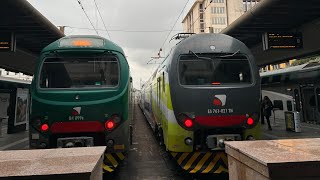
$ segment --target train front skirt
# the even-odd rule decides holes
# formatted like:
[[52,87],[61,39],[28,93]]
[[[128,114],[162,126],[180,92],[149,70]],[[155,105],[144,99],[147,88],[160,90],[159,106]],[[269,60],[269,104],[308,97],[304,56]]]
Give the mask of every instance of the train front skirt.
[[120,152],[118,153],[105,153],[105,155],[102,166],[105,173],[106,172],[110,172],[108,173],[115,171],[115,170],[118,166],[125,158],[125,154]]
[[173,157],[181,167],[181,168],[190,173],[213,173],[217,174],[224,173],[228,173],[228,168],[227,155],[223,152],[200,152],[182,153],[170,152]]

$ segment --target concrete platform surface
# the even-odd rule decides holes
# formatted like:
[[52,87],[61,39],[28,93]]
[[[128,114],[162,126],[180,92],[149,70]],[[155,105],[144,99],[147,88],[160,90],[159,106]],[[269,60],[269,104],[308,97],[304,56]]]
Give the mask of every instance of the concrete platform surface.
[[0,151],[0,177],[19,177],[38,176],[70,174],[82,174],[91,173],[94,171],[102,171],[101,165],[105,149],[105,147],[87,147],[83,148],[72,148],[54,149],[32,150],[24,150],[4,151]]
[[241,178],[251,179],[252,177],[262,179],[279,179],[283,178],[296,179],[320,179],[320,138],[308,139],[290,139],[262,141],[240,141],[226,142],[226,151],[228,155],[229,167],[229,175],[230,179],[243,179]]

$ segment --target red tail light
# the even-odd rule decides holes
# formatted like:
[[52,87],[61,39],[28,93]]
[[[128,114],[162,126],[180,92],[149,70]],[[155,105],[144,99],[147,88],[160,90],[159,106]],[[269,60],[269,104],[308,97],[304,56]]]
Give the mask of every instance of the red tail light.
[[41,127],[41,131],[45,132],[49,130],[49,125],[47,124],[42,124]]
[[247,124],[249,125],[253,125],[254,123],[254,119],[250,117],[247,119]]
[[115,122],[111,119],[111,120],[106,121],[105,126],[106,129],[108,130],[112,130],[115,126]]
[[184,122],[185,127],[190,128],[193,126],[193,121],[190,119],[186,119]]

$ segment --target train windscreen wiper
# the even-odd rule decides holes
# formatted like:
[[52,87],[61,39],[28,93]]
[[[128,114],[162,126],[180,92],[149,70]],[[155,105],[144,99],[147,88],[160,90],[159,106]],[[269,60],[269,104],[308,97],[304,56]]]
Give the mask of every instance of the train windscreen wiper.
[[197,57],[198,59],[211,60],[218,60],[215,58],[221,58],[232,57],[241,52],[239,51],[241,50],[238,50],[232,54],[220,56],[214,56],[214,58],[200,56],[193,52],[194,51],[189,50],[189,53],[191,53]]
[[199,56],[195,53],[193,51],[189,50],[189,53],[191,53],[197,57],[198,59],[211,60],[215,60],[209,57],[205,57]]

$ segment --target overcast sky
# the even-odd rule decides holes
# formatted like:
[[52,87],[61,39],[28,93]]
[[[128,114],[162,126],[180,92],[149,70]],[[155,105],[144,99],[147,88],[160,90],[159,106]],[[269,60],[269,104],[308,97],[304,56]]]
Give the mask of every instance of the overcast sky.
[[[140,89],[140,80],[145,81],[150,77],[157,65],[146,64],[153,56],[157,56],[159,49],[160,49],[186,3],[188,2],[183,14],[179,19],[177,23],[165,44],[164,51],[161,56],[165,55],[176,42],[169,43],[170,38],[175,34],[182,31],[182,19],[190,9],[195,0],[135,0],[95,0],[98,6],[110,35],[110,38],[105,30],[104,32],[104,26],[95,7],[94,0],[81,0],[83,6],[89,17],[96,29],[100,29],[99,35],[111,40],[122,47],[126,54],[130,66],[135,88]],[[77,28],[87,28],[92,29],[92,26],[86,17],[77,0],[28,0],[33,6],[52,22],[55,26],[68,26],[65,31],[66,35],[89,34],[96,34],[95,30],[81,29]],[[124,32],[126,31],[162,31],[160,32]],[[156,61],[158,64],[161,60]]]

